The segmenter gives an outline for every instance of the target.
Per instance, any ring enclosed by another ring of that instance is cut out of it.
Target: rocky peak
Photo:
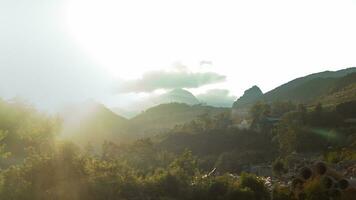
[[[234,107],[247,105],[255,103],[259,98],[263,96],[261,89],[257,86],[256,85],[246,90],[245,91],[243,95],[234,103]]]

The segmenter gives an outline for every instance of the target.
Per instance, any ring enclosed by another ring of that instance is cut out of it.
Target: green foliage
[[[91,154],[86,151],[82,152],[75,144],[67,142],[55,142],[50,151],[44,152],[40,151],[36,148],[28,148],[26,157],[23,162],[9,167],[1,172],[0,199],[18,200],[53,199],[77,200],[84,199],[88,200],[109,199],[175,199],[190,200],[247,199],[265,199],[263,193],[266,189],[261,181],[255,177],[244,175],[241,181],[229,175],[208,177],[204,178],[198,166],[196,157],[189,151],[185,151],[181,154],[176,156],[162,156],[159,149],[154,148],[151,140],[140,140],[132,145],[117,145],[110,143],[106,143],[101,155]],[[143,171],[144,166],[153,166]],[[150,156],[141,161],[142,156]]]
[[[254,199],[259,200],[269,200],[270,198],[270,194],[265,186],[263,181],[261,180],[256,176],[252,174],[242,173],[240,179],[240,186],[244,188],[247,188],[254,192]]]
[[[356,77],[355,68],[351,68],[333,72],[327,71],[313,74],[295,79],[276,88],[262,95],[262,93],[257,93],[257,96],[253,95],[251,99],[250,95],[245,95],[234,102],[234,108],[250,107],[258,101],[273,102],[281,101],[286,102],[290,101],[296,103],[302,103],[307,104],[321,102],[326,105],[332,107],[342,103],[355,100],[356,96]]]
[[[271,109],[270,105],[265,103],[259,102],[257,102],[250,110],[250,116],[251,116],[253,120],[257,120],[262,118],[264,117],[268,117],[271,113]]]
[[[355,78],[356,74],[355,72],[355,68],[350,68],[348,69],[342,70],[334,72],[322,72],[295,79],[272,90],[263,95],[263,99],[270,102],[275,101],[290,101],[302,103],[318,102],[322,102],[334,105],[350,100],[355,98],[355,93],[350,92],[353,90],[344,90],[351,85],[355,84]]]
[[[129,138],[126,133],[127,129],[127,119],[117,115],[103,105],[92,101],[89,101],[82,104],[69,106],[60,113],[60,117],[62,122],[61,137],[65,139],[73,141],[82,146],[86,146],[89,142],[97,151],[101,146],[103,142],[109,140],[109,141]]]
[[[229,112],[221,112],[220,114],[213,116],[209,115],[211,114],[205,113],[200,115],[195,119],[190,122],[180,125],[176,125],[172,131],[172,132],[177,133],[178,133],[182,132],[195,134],[215,130],[224,130],[228,128],[232,123]]]
[[[328,200],[330,199],[326,190],[321,183],[320,179],[315,179],[313,180],[308,182],[304,185],[305,199],[310,200]]]
[[[45,152],[50,150],[53,145],[54,139],[59,131],[60,124],[58,119],[36,111],[33,107],[17,99],[8,102],[0,100],[0,146],[7,157],[11,153],[12,156],[5,160],[0,160],[0,168],[9,166],[21,162],[26,157],[27,153],[26,149],[30,147],[39,151]]]
[[[343,149],[326,152],[324,155],[324,160],[330,163],[337,163],[343,161],[349,161],[356,160],[356,151],[353,149],[355,148],[343,148]]]
[[[0,189],[0,197],[11,200],[20,199],[28,200],[37,199],[60,199],[73,200],[84,199],[88,200],[105,199],[184,199],[190,200],[201,199],[207,200],[230,199],[266,199],[263,191],[267,191],[262,182],[251,175],[243,175],[241,181],[228,175],[203,178],[196,166],[196,160],[188,150],[179,156],[166,168],[158,169],[154,172],[141,175],[132,167],[118,159],[105,160],[82,154],[72,143],[63,143],[56,146],[57,150],[50,154],[32,152],[23,164],[10,167],[1,173],[3,180]]]
[[[280,117],[289,112],[296,110],[296,105],[290,101],[285,101],[287,102],[281,101],[276,101],[272,103],[271,110],[271,115],[276,117]]]
[[[8,134],[8,132],[6,131],[0,130],[0,159],[3,158],[5,158],[9,156],[10,154],[10,152],[6,152],[5,147],[6,147],[6,143],[5,145],[4,140]]]
[[[324,155],[327,161],[332,162],[355,159],[355,141],[354,126],[341,122],[350,115],[345,111],[354,104],[346,104],[335,110],[330,110],[320,105],[308,110],[304,105],[296,106],[289,102],[279,102],[271,105],[263,103],[256,104],[251,110],[257,124],[266,122],[266,118],[275,117],[273,123],[268,122],[273,129],[249,130],[240,130],[232,126],[228,113],[219,111],[219,115],[213,115],[204,111],[191,122],[178,126],[163,137],[139,139],[133,142],[119,143],[113,137],[109,137],[110,142],[104,142],[101,151],[88,144],[84,150],[74,143],[58,140],[57,135],[62,124],[57,118],[46,115],[21,102],[8,102],[0,101],[0,155],[12,155],[6,159],[0,159],[0,199],[18,200],[51,199],[78,200],[124,199],[129,200],[165,200],[169,199],[190,200],[267,200],[271,199],[282,200],[292,199],[289,190],[281,186],[275,186],[270,193],[263,179],[251,174],[242,173],[240,177],[233,175],[240,173],[248,166],[259,164],[270,164],[271,159],[276,161],[271,166],[278,177],[285,172],[288,159],[294,151],[319,153],[332,146]],[[93,137],[101,138],[101,126],[116,126],[114,116],[102,110],[100,117],[105,121],[89,120],[92,125],[83,129],[83,134],[97,134]],[[325,195],[324,189],[318,182],[306,184],[305,194],[308,199],[323,199]],[[175,105],[180,112],[182,108],[189,113],[191,109],[203,109],[179,104]],[[156,120],[170,115],[163,110],[158,110]],[[214,173],[208,174],[213,167],[217,168]],[[163,122],[152,121],[152,126]],[[340,141],[339,138],[348,138]]]
[[[287,156],[294,152],[320,152],[324,151],[329,147],[335,147],[344,146],[348,143],[346,138],[353,134],[340,128],[344,126],[342,121],[343,119],[334,109],[330,110],[327,110],[323,108],[322,104],[316,104],[310,112],[302,105],[298,106],[297,110],[286,113],[274,127],[272,131],[274,137],[273,141],[278,141],[280,151],[282,156]]]
[[[272,169],[273,173],[277,176],[281,176],[282,175],[288,171],[286,168],[286,165],[282,159],[276,159],[272,164]]]
[[[336,106],[336,112],[341,115],[345,117],[352,118],[356,118],[356,113],[355,109],[352,109],[356,107],[356,101],[350,101],[348,102],[347,102],[340,104]]]
[[[193,157],[192,152],[187,150],[184,152],[171,163],[169,167],[171,171],[174,171],[175,173],[179,173],[184,176],[191,177],[197,173],[197,160]]]
[[[85,186],[82,182],[83,176],[83,169],[77,157],[77,152],[72,144],[62,144],[57,146],[58,151],[51,153],[37,153],[33,150],[21,165],[13,165],[2,172],[3,182],[0,191],[0,196],[6,199],[22,199],[26,200],[39,199],[76,199],[78,194],[85,193]]]
[[[129,132],[135,134],[150,136],[170,129],[177,125],[182,125],[190,122],[194,120],[198,124],[203,128],[208,122],[203,120],[208,120],[212,117],[230,110],[227,108],[218,108],[210,106],[198,105],[189,105],[182,103],[168,103],[166,104],[162,104],[148,109],[137,116],[129,120]]]
[[[283,117],[274,130],[275,134],[277,135],[280,149],[281,155],[288,155],[297,150],[297,134],[300,130],[300,124],[296,119],[296,113],[289,113]]]
[[[271,200],[293,200],[292,194],[289,188],[290,187],[283,187],[277,184],[278,185],[274,185],[271,195]]]

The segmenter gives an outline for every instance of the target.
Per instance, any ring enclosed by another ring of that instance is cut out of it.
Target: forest
[[[91,199],[195,199],[210,200],[221,199],[276,200],[299,199],[330,199],[329,188],[324,187],[321,181],[306,185],[302,197],[298,196],[288,184],[293,178],[289,176],[297,165],[305,162],[305,158],[323,161],[331,165],[337,163],[356,160],[356,126],[346,120],[355,117],[355,101],[340,104],[333,108],[325,108],[320,103],[313,106],[297,105],[289,101],[271,103],[257,102],[249,109],[251,127],[243,129],[235,126],[228,112],[224,112],[214,116],[203,114],[191,121],[174,127],[165,133],[150,137],[139,138],[130,142],[123,143],[110,140],[104,141],[100,148],[91,144],[79,145],[72,141],[61,138],[59,134],[63,124],[61,117],[40,112],[27,103],[18,99],[10,101],[0,100],[1,149],[0,198],[9,200],[58,199],[68,200]],[[271,174],[254,171],[252,166],[264,166],[270,166]],[[349,199],[348,195],[338,195],[334,198]],[[274,181],[266,180],[266,176],[273,177]],[[304,160],[298,159],[301,155]]]

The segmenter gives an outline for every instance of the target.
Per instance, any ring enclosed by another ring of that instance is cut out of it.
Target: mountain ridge
[[[245,109],[243,108],[239,108],[240,105],[247,107],[251,107],[256,101],[263,101],[267,102],[280,101],[293,101],[297,103],[315,103],[315,101],[318,97],[326,95],[333,88],[336,83],[338,79],[345,77],[350,74],[356,73],[356,67],[353,67],[335,71],[326,71],[315,73],[294,79],[271,90],[263,94],[263,95],[256,99],[244,101],[240,100],[243,96],[236,100],[233,107],[235,109]],[[356,81],[354,77],[349,77],[349,84]]]

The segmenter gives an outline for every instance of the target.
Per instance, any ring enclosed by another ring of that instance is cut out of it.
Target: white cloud
[[[194,73],[195,72],[181,71],[166,71],[160,70],[162,71],[150,71],[145,73],[140,79],[128,81],[121,83],[118,89],[119,92],[152,92],[159,89],[189,88],[198,88],[205,85],[221,82],[225,81],[225,76],[212,72],[206,72],[202,73],[198,72]]]

